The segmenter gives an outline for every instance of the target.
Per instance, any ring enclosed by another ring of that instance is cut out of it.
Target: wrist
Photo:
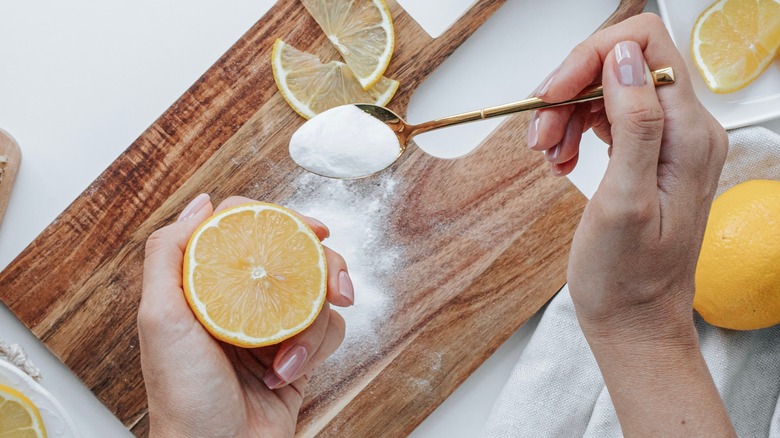
[[[676,305],[655,301],[645,303],[635,304],[622,308],[616,308],[611,312],[595,314],[584,311],[575,304],[575,308],[580,326],[588,342],[593,346],[593,344],[624,348],[626,346],[633,346],[652,349],[678,347],[685,349],[698,349],[698,337],[694,323],[692,306]]]

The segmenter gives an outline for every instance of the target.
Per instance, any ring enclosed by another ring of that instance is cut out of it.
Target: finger
[[[578,161],[579,153],[573,157],[573,158],[566,162],[560,164],[556,163],[551,164],[551,169],[550,171],[552,175],[558,177],[565,176],[572,172],[576,165]]]
[[[546,151],[545,156],[546,160],[552,163],[562,164],[568,161],[578,154],[580,141],[582,137],[583,130],[585,123],[590,117],[590,110],[589,105],[577,105],[577,108],[570,118],[565,128],[564,135],[558,144],[552,148]]]
[[[292,412],[297,412],[300,407],[305,390],[309,380],[309,375],[337,350],[343,341],[345,334],[345,320],[336,312],[329,309],[328,322],[328,326],[322,341],[319,347],[305,366],[301,375],[288,385],[279,387],[275,391],[278,396],[282,399]],[[270,376],[268,380],[264,379],[266,386],[278,384],[284,385],[284,383],[278,383],[280,379],[272,370],[267,370],[266,377]]]
[[[528,136],[528,145],[532,150],[543,151],[551,148],[560,143],[565,133],[566,127],[571,116],[575,109],[575,105],[566,105],[564,106],[539,110],[535,112],[529,125]]]
[[[293,213],[307,224],[317,236],[321,240],[326,239],[330,234],[329,228],[321,222],[314,218],[303,215],[297,212],[293,211]],[[259,202],[259,201],[250,198],[239,196],[232,196],[227,198],[220,203],[215,210],[215,213],[223,210],[229,208],[248,203]]]
[[[540,95],[547,102],[557,102],[569,99],[573,97],[601,76],[603,63],[616,44],[622,41],[631,40],[637,42],[647,55],[647,64],[654,69],[669,66],[675,70],[676,81],[674,85],[665,87],[664,97],[671,97],[681,101],[691,99],[694,95],[685,63],[659,17],[651,13],[646,13],[628,19],[615,25],[599,31],[577,46],[562,63],[545,81],[546,85]]]
[[[139,309],[139,329],[153,329],[163,326],[174,318],[193,318],[182,292],[182,275],[184,251],[192,234],[198,226],[212,214],[211,203],[208,194],[200,194],[190,202],[180,215],[178,221],[153,232],[146,242],[143,278],[142,298]]]
[[[633,41],[625,41],[617,44],[612,53],[607,56],[604,67],[603,75],[604,95],[606,114],[611,125],[613,153],[607,171],[606,180],[614,183],[630,194],[641,193],[657,187],[658,164],[664,125],[664,113],[659,101],[639,44]]]
[[[345,322],[341,315],[331,309],[328,321],[329,324],[324,337],[320,346],[313,356],[309,361],[300,376],[290,383],[288,387],[295,388],[298,394],[303,394],[309,381],[309,375],[327,360],[339,347],[342,343],[345,336]]]
[[[611,130],[611,126],[605,112],[603,110],[595,113],[591,113],[590,118],[587,124],[597,136],[606,144],[611,145],[613,142]]]
[[[354,287],[345,261],[341,255],[327,247],[324,247],[328,271],[328,275],[327,300],[334,305],[341,307],[347,307],[354,304]]]
[[[272,366],[266,373],[263,380],[270,389],[276,389],[284,386],[294,381],[304,373],[308,362],[317,350],[324,339],[329,323],[330,309],[327,301],[311,325],[300,333],[282,342],[277,352]]]
[[[598,99],[590,102],[591,107],[590,112],[593,113],[598,113],[603,111],[604,107],[604,103],[603,99]]]
[[[305,368],[303,374],[308,374],[317,368],[339,348],[343,341],[345,336],[346,324],[342,316],[337,312],[331,309],[328,320],[328,327],[324,337],[319,347]]]

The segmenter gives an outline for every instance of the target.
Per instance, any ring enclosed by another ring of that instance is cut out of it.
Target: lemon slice
[[[709,88],[716,93],[727,93],[739,90],[752,82],[769,66],[780,47],[780,0],[718,0],[699,16],[692,31],[691,44],[691,56]]]
[[[380,81],[390,61],[394,47],[394,33],[391,15],[384,0],[302,0],[303,4],[336,48],[366,91]]]
[[[274,79],[282,95],[291,107],[302,116],[308,119],[324,111],[337,106],[354,103],[370,103],[383,106],[389,102],[399,87],[399,82],[382,76],[373,88],[364,90],[348,66],[336,60],[323,65],[317,56],[298,50],[277,38],[272,51],[272,64]]]
[[[46,438],[46,433],[42,419],[38,410],[34,404],[24,395],[20,392],[12,388],[0,384],[0,436],[4,438]]]
[[[324,304],[327,287],[327,270],[324,250],[316,234],[290,210],[274,204],[254,202],[223,210],[205,221],[193,234],[185,252],[183,284],[186,298],[193,312],[207,330],[216,338],[228,343],[243,347],[257,347],[278,343],[302,331],[314,321]]]

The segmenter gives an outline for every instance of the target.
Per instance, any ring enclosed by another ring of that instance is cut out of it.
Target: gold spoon
[[[399,154],[395,161],[387,166],[392,165],[405,151],[412,137],[419,134],[442,128],[525,111],[567,105],[603,98],[603,87],[599,85],[587,88],[573,99],[556,103],[547,103],[536,97],[530,98],[515,102],[450,116],[414,125],[409,124],[391,110],[381,106],[370,104],[356,104],[355,106],[389,126],[395,133],[399,141]],[[674,83],[674,73],[672,67],[667,67],[651,72],[655,86],[665,85]]]

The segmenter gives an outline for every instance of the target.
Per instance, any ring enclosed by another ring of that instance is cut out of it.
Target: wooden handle
[[[2,220],[5,214],[21,161],[21,151],[16,141],[6,132],[0,129],[0,224],[2,224]]]

